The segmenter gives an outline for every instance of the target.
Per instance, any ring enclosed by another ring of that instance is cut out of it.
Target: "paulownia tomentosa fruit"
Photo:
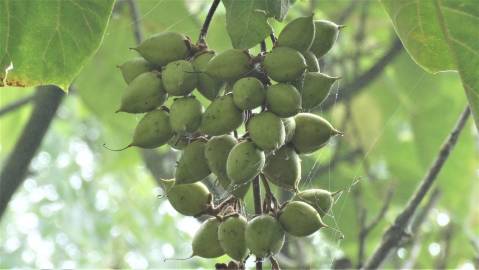
[[[182,96],[187,95],[195,89],[197,85],[197,75],[191,63],[185,60],[177,60],[166,65],[162,72],[162,79],[164,88],[169,95],[176,96]]]
[[[315,54],[318,59],[325,55],[333,46],[339,35],[339,31],[343,26],[338,25],[333,22],[325,20],[314,20],[315,28],[315,36],[312,44],[310,50]]]
[[[201,180],[207,177],[211,173],[207,162],[204,154],[205,152],[205,147],[206,143],[202,140],[196,140],[187,145],[184,149],[181,157],[178,163],[176,170],[175,176],[177,185],[182,184],[187,184],[196,182]]]
[[[220,223],[218,219],[213,217],[214,218],[207,219],[200,227],[193,238],[192,247],[193,253],[191,257],[198,256],[204,258],[214,258],[222,256],[225,252],[222,248],[218,239],[218,228]]]
[[[307,72],[304,77],[303,86],[301,90],[302,104],[303,109],[311,109],[321,104],[328,95],[331,87],[338,78],[329,76],[318,72]]]
[[[312,153],[323,147],[328,141],[331,137],[337,135],[341,133],[332,126],[328,121],[321,117],[310,113],[300,113],[295,116],[296,129],[295,127],[295,134],[293,138],[292,143],[299,154],[305,154]]]
[[[262,105],[265,99],[265,92],[264,87],[261,81],[256,78],[252,77],[247,77],[237,80],[234,84],[232,90],[233,95],[233,99],[236,106],[242,110],[251,110]]]
[[[159,66],[163,66],[173,61],[184,59],[191,54],[191,43],[188,37],[176,32],[162,32],[154,35],[144,40],[138,47],[133,49],[137,51],[149,62]]]
[[[162,81],[157,72],[145,72],[134,79],[127,87],[125,92],[122,97],[120,107],[117,112],[140,113],[151,111],[164,103],[167,98],[167,95],[162,85]]]
[[[118,66],[126,83],[128,84],[134,79],[141,74],[148,72],[154,69],[154,65],[153,65],[141,57],[136,57],[134,58],[129,60],[125,62]]]
[[[143,118],[139,122],[135,130],[132,141],[129,146],[135,146],[143,148],[155,148],[160,146],[168,142],[173,135],[171,127],[168,113],[162,110],[155,110],[145,114]]]
[[[197,88],[200,93],[209,100],[213,100],[217,97],[221,90],[225,82],[212,77],[204,72],[208,63],[215,55],[215,51],[204,51],[195,56],[192,62],[193,67],[197,73]]]
[[[174,184],[174,180],[162,180],[162,186],[170,203],[175,210],[184,215],[189,216],[196,216],[202,213],[207,210],[210,205],[212,199],[212,195],[204,184],[200,182],[189,184],[178,185]]]
[[[247,225],[247,220],[242,216],[233,216],[229,217],[219,225],[218,236],[219,242],[225,253],[233,259],[241,262],[245,259],[248,254],[248,250],[246,246],[245,234],[245,230]]]
[[[320,68],[318,60],[316,56],[311,51],[307,51],[302,53],[306,61],[307,65],[307,71],[312,72],[320,72]]]
[[[273,49],[270,53],[266,54],[262,64],[264,69],[269,77],[275,81],[280,82],[289,82],[297,80],[304,72],[307,66],[306,61],[302,54],[298,51],[294,49],[286,47],[278,47]]]
[[[294,119],[294,117],[290,117],[288,118],[283,118],[281,119],[283,122],[285,129],[285,143],[287,143],[291,141],[294,135],[294,133],[296,125]]]
[[[315,30],[315,26],[313,20],[313,15],[306,17],[300,17],[291,21],[284,27],[279,36],[276,44],[280,47],[287,47],[295,49],[302,52],[306,51],[310,48],[314,38]]]
[[[170,120],[171,126],[174,131],[179,134],[187,133],[191,133],[197,130],[201,123],[202,114],[204,109],[200,102],[193,96],[189,96],[175,99],[171,106],[170,113]]]
[[[286,145],[275,152],[269,155],[266,161],[265,167],[263,169],[264,174],[270,182],[280,187],[290,190],[296,190],[301,177],[301,161],[298,155],[292,146]]]
[[[232,181],[234,185],[241,185],[247,183],[260,173],[265,163],[265,155],[263,151],[257,148],[255,144],[249,141],[244,141],[234,146],[230,152],[228,156],[226,166],[228,178]]]
[[[285,130],[284,125],[281,119],[273,113],[268,111],[265,111],[253,116],[247,123],[246,129],[249,133],[251,140],[260,148],[267,151],[276,149],[283,145],[285,141]]]
[[[330,210],[332,206],[334,201],[333,194],[327,190],[321,189],[310,189],[306,190],[296,193],[291,200],[296,201],[302,201],[310,205],[315,208],[320,215],[322,217],[327,214]]]
[[[268,257],[274,255],[279,252],[284,243],[285,234],[282,228],[278,221],[273,217],[269,215],[262,215],[256,217],[249,221],[246,227],[245,233],[246,245],[249,250],[257,257],[263,258]]]
[[[318,212],[310,205],[304,202],[298,201],[291,201],[286,204],[281,210],[278,218],[279,222],[284,230],[288,233],[294,236],[300,237],[304,237],[310,235],[315,232],[321,228],[326,226],[323,222]]]
[[[293,85],[282,83],[277,83],[279,84],[272,85],[267,88],[266,94],[266,98],[267,108],[271,111],[277,115],[281,117],[290,117],[296,115],[301,109],[301,95],[297,89]]]
[[[230,49],[220,53],[212,58],[207,65],[204,71],[207,74],[217,79],[225,81],[234,81],[243,76],[247,75],[253,68],[252,60],[251,57],[247,51],[239,49]]]
[[[216,98],[206,109],[202,117],[202,121],[201,123],[200,130],[205,133],[212,136],[226,134],[238,128],[242,123],[244,119],[244,115],[242,111],[238,108],[236,106],[233,101],[233,96],[230,94],[229,94]]]

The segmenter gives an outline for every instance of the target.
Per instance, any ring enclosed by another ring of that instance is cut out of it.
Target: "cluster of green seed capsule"
[[[154,35],[144,41],[135,49],[141,56],[119,66],[128,87],[123,95],[119,111],[130,113],[145,113],[135,130],[133,140],[128,147],[155,148],[165,144],[182,151],[175,173],[175,179],[163,180],[161,185],[170,203],[179,213],[189,216],[209,215],[214,216],[205,221],[195,236],[192,244],[193,255],[211,259],[225,254],[242,264],[250,253],[259,258],[269,257],[279,252],[283,245],[285,233],[299,237],[308,236],[325,226],[321,218],[331,209],[334,194],[322,189],[314,189],[299,191],[298,186],[301,176],[301,155],[313,153],[323,147],[331,137],[340,133],[325,119],[317,115],[305,112],[317,107],[327,96],[336,78],[320,73],[318,59],[329,51],[337,38],[340,26],[328,21],[315,21],[311,16],[297,18],[285,26],[275,42],[272,50],[253,57],[247,50],[231,49],[217,54],[204,44],[192,44],[189,38],[179,33],[167,32]],[[246,214],[241,201],[250,188],[250,183],[257,177],[261,177],[266,186],[270,183],[295,193],[291,200],[279,205],[272,193],[266,195],[263,213],[252,218]],[[212,174],[218,182],[231,196],[216,205],[212,194],[201,181]],[[211,102],[205,109],[201,103],[192,93],[195,89]],[[165,104],[169,96],[174,98],[169,108]]]

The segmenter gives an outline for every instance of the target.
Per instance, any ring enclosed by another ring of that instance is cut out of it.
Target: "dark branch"
[[[262,214],[262,210],[261,197],[260,190],[259,175],[253,179],[253,189],[254,205],[255,213],[256,215],[260,215]],[[261,270],[262,268],[262,258],[256,258],[256,268],[257,270]]]
[[[131,19],[132,21],[132,29],[135,37],[135,41],[137,45],[142,41],[144,37],[143,32],[141,28],[140,21],[140,14],[138,6],[136,0],[127,0],[129,6]]]
[[[206,42],[206,38],[210,23],[217,8],[220,2],[220,0],[213,0],[213,2],[209,10],[202,27],[198,38],[197,44],[205,44]]]
[[[35,96],[35,94],[32,94],[32,95],[21,98],[7,105],[2,108],[0,108],[0,117],[8,113],[16,110],[27,104],[33,100]]]

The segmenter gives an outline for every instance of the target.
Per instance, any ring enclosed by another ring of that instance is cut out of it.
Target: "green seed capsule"
[[[266,72],[270,78],[278,82],[288,82],[297,80],[304,72],[307,66],[306,61],[302,54],[298,51],[287,47],[278,47],[273,49],[271,53],[268,53],[265,57],[263,61],[263,67]]]
[[[265,99],[265,92],[264,87],[260,80],[252,77],[247,77],[237,80],[234,85],[232,90],[234,103],[237,107],[243,110],[251,110],[262,105]]]
[[[226,165],[228,178],[232,180],[233,184],[237,185],[241,185],[250,181],[261,172],[265,163],[265,156],[264,152],[257,148],[253,143],[248,141],[245,141],[240,143],[233,147],[228,156]]]
[[[314,72],[307,72],[304,79],[303,86],[301,90],[302,100],[302,107],[305,109],[311,109],[317,106],[323,102],[328,95],[331,87],[338,78],[329,76],[325,74]]]
[[[210,100],[214,100],[219,94],[224,85],[224,82],[220,80],[214,78],[204,72],[208,63],[216,54],[212,51],[206,51],[196,56],[192,62],[192,64],[197,74],[198,81],[197,82],[197,88],[200,93],[205,97]]]
[[[226,134],[240,127],[243,122],[244,118],[244,114],[241,110],[237,108],[233,101],[233,97],[231,94],[227,94],[227,95],[219,97],[216,99],[207,107],[205,112],[202,117],[202,122],[200,128],[201,131],[211,136],[220,135]]]
[[[204,258],[216,258],[221,256],[225,253],[221,247],[220,243],[218,239],[218,228],[220,223],[217,218],[210,218],[203,223],[193,238],[192,244],[192,248],[193,252],[192,256],[198,256]]]
[[[249,250],[257,257],[264,258],[277,254],[280,250],[284,243],[285,236],[282,228],[278,221],[274,217],[267,215],[262,215],[256,217],[249,221],[246,227],[245,233],[246,245]]]
[[[209,167],[212,172],[219,178],[223,179],[227,179],[226,166],[226,161],[229,154],[232,148],[237,144],[237,140],[233,136],[229,135],[213,136],[206,144],[205,151],[205,156]]]
[[[338,37],[341,26],[329,21],[323,20],[314,20],[315,28],[315,37],[310,49],[314,53],[318,59],[325,55],[333,46]]]
[[[291,141],[294,135],[295,128],[296,126],[294,119],[294,117],[291,117],[287,118],[282,118],[283,123],[285,128],[285,143],[287,143]]]
[[[278,219],[283,229],[288,233],[294,236],[299,237],[303,237],[308,236],[312,234],[321,228],[325,226],[319,214],[313,207],[306,203],[299,201],[293,201],[288,203],[287,203],[281,211]]]
[[[139,122],[135,130],[132,142],[129,146],[135,146],[143,148],[155,148],[160,146],[168,142],[173,135],[171,127],[168,113],[162,110],[156,110],[147,113]]]
[[[192,184],[175,185],[168,189],[166,193],[168,199],[173,208],[180,213],[187,216],[196,216],[202,213],[207,210],[211,202],[212,195],[204,184],[200,182],[197,182]]]
[[[252,141],[260,148],[267,151],[276,149],[283,145],[285,141],[285,130],[284,125],[280,118],[273,113],[268,111],[266,111],[253,116],[248,122],[247,125],[247,131],[248,131]]]
[[[196,131],[199,127],[201,123],[202,114],[204,109],[200,102],[193,96],[192,96],[175,99],[171,107],[170,114],[170,121],[172,129],[177,133],[181,134],[184,133],[191,133]]]
[[[162,81],[159,76],[159,73],[151,72],[146,72],[135,78],[127,87],[125,92],[122,97],[120,108],[118,112],[138,113],[142,113],[154,110],[156,108],[164,103],[167,97],[167,95],[162,86]]]
[[[187,61],[183,60],[179,60],[167,64],[162,73],[162,77],[163,85],[167,93],[173,96],[182,96],[187,95],[195,89],[197,85],[197,75],[191,63]]]
[[[218,238],[221,246],[227,255],[233,259],[241,262],[245,259],[248,254],[248,250],[246,246],[245,232],[247,221],[243,216],[233,216],[228,218],[223,222],[219,225]]]
[[[280,187],[290,190],[296,190],[301,177],[301,161],[298,155],[295,151],[293,147],[286,145],[275,152],[268,156],[263,172],[264,174],[270,182]]]
[[[310,51],[302,52],[307,64],[307,71],[312,72],[320,72],[320,68],[318,60],[316,56]]]
[[[193,183],[201,180],[207,177],[211,173],[208,166],[204,153],[205,153],[205,148],[206,142],[199,140],[192,142],[184,148],[183,153],[178,163],[175,175],[177,185]]]
[[[266,93],[266,98],[267,108],[271,111],[277,115],[281,117],[290,117],[295,115],[301,111],[302,104],[301,103],[301,95],[297,89],[292,85],[281,83],[268,86]]]
[[[330,210],[333,204],[334,200],[332,193],[326,190],[320,189],[308,189],[310,190],[305,190],[298,193],[293,196],[292,201],[302,201],[312,206],[320,215],[322,217],[327,214]]]
[[[154,69],[154,65],[151,64],[143,58],[141,57],[137,57],[130,60],[129,60],[118,66],[126,83],[129,84],[134,79],[141,74],[148,72]]]
[[[312,153],[318,150],[324,146],[328,141],[331,137],[337,135],[341,133],[334,128],[330,123],[323,118],[319,116],[309,113],[301,113],[295,116],[296,127],[294,136],[292,142],[296,150],[300,154],[305,154]]]
[[[138,47],[133,49],[137,51],[149,62],[159,66],[163,66],[171,62],[178,60],[187,58],[191,53],[191,44],[190,39],[185,36],[179,33],[173,32],[162,32],[154,35],[143,41]]]
[[[243,50],[237,49],[229,49],[215,56],[211,59],[206,67],[205,72],[209,75],[217,79],[225,81],[234,81],[243,76],[247,75],[253,68],[251,57],[248,52]]]
[[[315,26],[313,20],[313,15],[306,17],[300,17],[291,21],[291,22],[287,24],[281,32],[276,43],[278,47],[287,47],[295,49],[302,52],[306,51],[310,48],[314,38],[315,30]]]

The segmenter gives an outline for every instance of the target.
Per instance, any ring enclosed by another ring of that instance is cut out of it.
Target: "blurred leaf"
[[[273,16],[276,20],[282,21],[285,17],[288,11],[289,7],[289,0],[265,0],[265,4],[267,13],[269,16]]]

